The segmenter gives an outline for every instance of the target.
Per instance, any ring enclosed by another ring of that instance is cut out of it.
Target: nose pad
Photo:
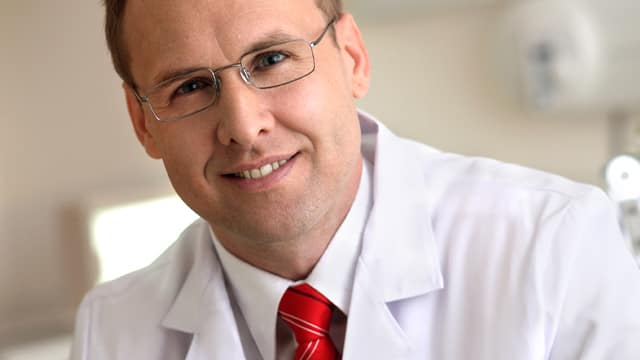
[[[213,85],[215,89],[215,101],[213,102],[217,103],[220,96],[221,89],[222,85],[222,81],[218,76],[214,76],[214,83]]]
[[[249,84],[253,83],[251,81],[251,75],[247,69],[243,67],[241,67],[240,72],[240,74],[245,83]]]

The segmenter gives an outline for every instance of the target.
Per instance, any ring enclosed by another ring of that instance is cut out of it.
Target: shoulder
[[[436,204],[444,199],[448,202],[458,199],[467,201],[482,196],[484,200],[496,199],[514,201],[519,199],[529,201],[536,197],[565,203],[589,193],[598,192],[595,187],[570,180],[560,176],[518,165],[482,157],[466,156],[442,151],[409,139],[398,137],[380,123],[370,119],[363,119],[363,154],[371,161],[375,158],[374,164],[381,165],[380,175],[391,173],[400,177],[397,182],[409,183],[413,186],[411,190],[418,191],[417,187],[427,190],[430,203]]]
[[[200,219],[189,226],[180,236],[174,244],[149,266],[114,280],[98,285],[85,296],[79,308],[77,317],[73,352],[76,354],[97,351],[101,354],[112,354],[114,358],[120,358],[111,352],[125,343],[132,344],[137,342],[141,347],[143,343],[153,342],[168,336],[161,324],[193,269],[203,255],[203,246],[207,246],[208,228],[206,222]],[[74,359],[83,357],[75,355]]]
[[[609,207],[610,203],[607,196],[598,187],[577,182],[561,176],[519,165],[482,157],[467,156],[439,151],[430,147],[411,141],[404,140],[406,150],[419,154],[420,159],[419,174],[424,180],[424,186],[429,195],[429,201],[435,206],[444,206],[463,205],[469,210],[503,210],[505,215],[540,210],[557,211],[570,206],[598,205]]]
[[[598,187],[573,181],[561,176],[517,165],[486,158],[465,156],[438,151],[417,143],[407,142],[407,149],[420,153],[424,190],[430,206],[429,219],[444,262],[448,260],[449,270],[459,267],[468,271],[468,276],[487,275],[487,279],[497,279],[506,274],[518,274],[530,288],[525,291],[544,292],[547,309],[558,309],[562,296],[571,282],[570,278],[594,271],[602,273],[603,268],[612,269],[623,264],[629,268],[633,266],[617,221],[617,209],[607,195]]]
[[[567,255],[586,235],[583,229],[607,229],[606,234],[598,230],[603,237],[601,245],[609,241],[622,242],[616,220],[616,210],[609,198],[602,190],[594,186],[573,181],[564,177],[518,165],[481,157],[473,157],[443,152],[410,140],[396,138],[394,151],[397,158],[411,159],[404,165],[413,176],[419,178],[420,189],[416,189],[429,205],[429,221],[443,250],[449,246],[464,245],[468,248],[476,246],[497,249],[508,245],[512,250],[520,249],[524,257],[532,251],[540,255],[548,251],[554,251]]]
[[[576,182],[560,176],[521,166],[481,157],[473,157],[443,152],[423,144],[396,136],[379,123],[369,123],[370,128],[364,133],[365,157],[373,159],[377,197],[395,200],[386,202],[398,207],[400,202],[423,203],[424,219],[429,222],[441,242],[450,243],[452,238],[481,240],[491,244],[499,243],[496,239],[501,234],[511,234],[503,240],[521,244],[525,247],[538,241],[534,234],[540,235],[541,230],[550,232],[562,224],[566,227],[577,227],[576,222],[588,217],[590,210],[609,215],[616,213],[607,196],[596,187]],[[473,232],[473,237],[451,237],[452,231],[462,231]],[[551,236],[544,236],[546,242]]]

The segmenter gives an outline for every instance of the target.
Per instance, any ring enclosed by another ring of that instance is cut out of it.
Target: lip
[[[245,163],[236,166],[224,171],[221,175],[226,177],[229,176],[235,176],[235,174],[244,172],[245,171],[250,171],[254,169],[258,169],[268,164],[271,164],[276,162],[287,161],[287,162],[294,158],[298,153],[295,153],[291,155],[279,156],[273,156],[261,159],[257,161],[250,163]]]
[[[237,187],[244,191],[252,192],[259,191],[263,191],[271,188],[275,186],[284,178],[288,175],[293,168],[298,158],[299,152],[289,156],[277,156],[261,159],[260,161],[252,163],[246,163],[232,168],[221,175],[221,178],[227,183]],[[256,179],[252,178],[244,178],[236,175],[241,172],[257,169],[267,164],[271,164],[282,160],[287,160],[284,164],[267,175]]]

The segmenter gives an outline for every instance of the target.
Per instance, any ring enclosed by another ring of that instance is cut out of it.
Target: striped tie
[[[334,307],[328,299],[306,283],[287,289],[281,300],[278,311],[280,317],[293,331],[298,345],[295,355],[295,360],[331,360],[338,359],[338,353],[328,334],[331,318],[331,314]]]

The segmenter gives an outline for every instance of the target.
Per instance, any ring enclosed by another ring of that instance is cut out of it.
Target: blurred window
[[[174,195],[137,202],[96,209],[91,218],[91,243],[99,259],[100,269],[99,282],[108,281],[148,265],[173,243],[184,229],[198,217],[195,213],[182,202],[180,198]]]

